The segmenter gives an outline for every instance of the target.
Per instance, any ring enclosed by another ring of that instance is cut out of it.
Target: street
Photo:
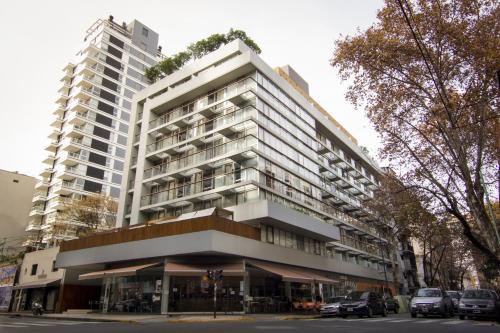
[[[490,321],[482,321],[460,320],[456,318],[445,319],[437,318],[410,318],[408,314],[391,315],[386,318],[379,317],[371,318],[330,318],[299,320],[279,320],[270,316],[259,316],[249,317],[249,321],[202,323],[170,323],[166,320],[160,319],[146,322],[136,323],[106,322],[89,322],[66,320],[56,320],[43,318],[11,317],[0,317],[0,332],[30,332],[45,333],[70,332],[75,333],[92,331],[93,333],[106,332],[200,332],[261,332],[332,332],[332,328],[337,332],[392,332],[419,333],[424,331],[428,333],[465,332],[477,333],[486,332],[499,332],[500,325]]]

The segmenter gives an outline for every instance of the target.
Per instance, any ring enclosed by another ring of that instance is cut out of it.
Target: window
[[[274,230],[272,226],[266,226],[267,232],[267,239],[266,239],[268,243],[274,243]]]
[[[148,37],[148,33],[149,33],[148,29],[147,29],[143,27],[142,30],[142,35],[147,38]]]
[[[52,272],[57,272],[58,270],[59,269],[55,267],[56,261],[54,260],[52,264]]]
[[[29,275],[33,276],[36,275],[37,269],[38,268],[38,264],[33,264],[31,268],[31,274]]]
[[[19,180],[15,179],[12,181],[15,183],[19,183]]]

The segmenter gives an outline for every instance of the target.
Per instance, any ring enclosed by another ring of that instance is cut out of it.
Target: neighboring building
[[[401,290],[401,294],[406,295],[412,295],[416,292],[419,287],[419,280],[417,268],[417,262],[412,243],[410,239],[406,238],[399,241],[399,255],[401,262],[399,266],[403,278],[402,283]]]
[[[58,269],[55,266],[56,257],[59,251],[59,247],[53,247],[48,249],[27,253],[24,257],[19,274],[18,282],[14,287],[14,300],[12,310],[17,311],[30,310],[32,302],[36,300],[42,304],[45,311],[54,311],[56,308],[61,280],[64,274],[64,270]]]
[[[25,231],[28,220],[28,215],[32,216],[37,213],[32,209],[32,203],[34,188],[36,182],[36,178],[14,172],[0,170],[0,187],[2,191],[0,198],[0,245],[1,255],[0,262],[7,257],[15,255],[21,251],[23,242],[25,238]]]
[[[352,137],[307,94],[307,83],[288,67],[274,71],[241,41],[234,41],[135,94],[129,136],[136,139],[128,147],[118,215],[120,230],[63,242],[57,260],[57,266],[79,274],[81,283],[92,281],[101,290],[103,311],[164,313],[210,311],[213,303],[205,276],[207,268],[223,269],[224,279],[221,287],[219,308],[228,311],[286,311],[314,306],[315,301],[357,289],[379,290],[391,284],[391,256],[374,226],[376,222],[364,204],[378,186],[379,167],[360,148]]]
[[[100,193],[118,199],[119,195],[128,138],[127,134],[131,113],[131,101],[134,94],[150,84],[143,74],[146,68],[156,63],[160,56],[158,44],[158,34],[140,22],[135,20],[128,24],[117,24],[111,15],[109,19],[98,19],[86,32],[82,49],[78,52],[76,62],[70,63],[65,67],[54,120],[51,125],[53,129],[48,138],[52,140],[46,149],[49,153],[44,162],[47,166],[40,175],[42,179],[36,184],[36,192],[33,198],[32,219],[26,229],[29,235],[25,244],[35,249],[58,245],[61,240],[75,238],[76,222],[64,220],[61,214],[67,202],[94,193]]]

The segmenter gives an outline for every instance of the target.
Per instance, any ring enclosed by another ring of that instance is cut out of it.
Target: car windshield
[[[346,296],[346,300],[350,300],[354,301],[365,300],[368,298],[369,292],[351,292]]]
[[[494,298],[492,293],[490,291],[484,290],[466,290],[463,295],[462,298],[477,299],[492,299]]]
[[[434,289],[420,289],[417,294],[418,297],[441,297],[442,295],[440,290]]]

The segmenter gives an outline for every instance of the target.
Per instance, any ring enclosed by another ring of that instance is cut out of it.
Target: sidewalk
[[[0,313],[0,315],[15,317],[26,317],[59,320],[86,321],[109,322],[135,323],[146,322],[190,323],[226,322],[245,321],[264,321],[287,320],[302,320],[318,318],[318,315],[296,314],[257,314],[235,315],[230,315],[218,314],[215,320],[212,314],[196,315],[171,315],[171,316],[155,314],[156,315],[112,314],[87,313],[83,314],[58,314],[48,313],[41,316],[35,316],[30,312],[20,312]]]

